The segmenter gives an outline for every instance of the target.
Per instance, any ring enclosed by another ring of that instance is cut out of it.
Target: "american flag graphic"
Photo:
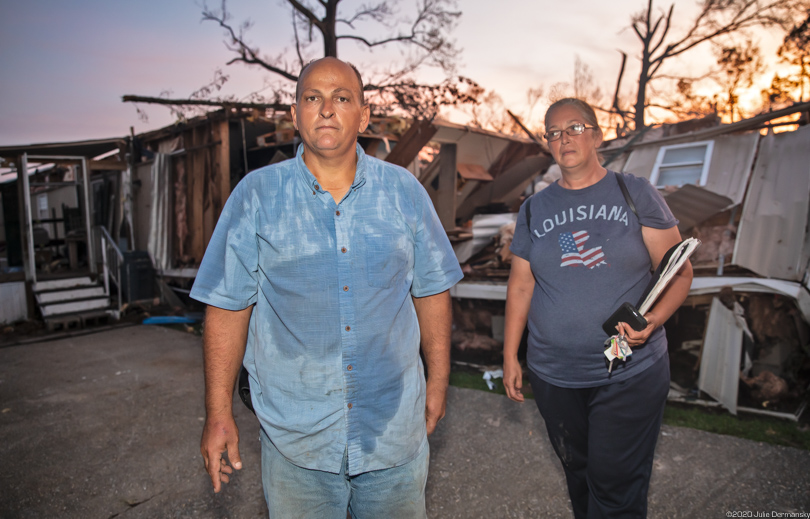
[[[560,233],[559,238],[559,243],[562,250],[561,267],[576,266],[585,266],[592,269],[598,265],[605,264],[604,257],[601,246],[585,250],[584,244],[589,238],[588,231],[580,231],[576,232],[568,232]]]

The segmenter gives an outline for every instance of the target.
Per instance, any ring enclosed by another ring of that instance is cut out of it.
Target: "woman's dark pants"
[[[647,512],[647,496],[655,449],[669,387],[670,378],[668,354],[664,355],[646,370],[625,381],[592,388],[573,389],[557,387],[542,380],[529,370],[529,375],[535,401],[545,421],[550,440],[563,466],[576,519],[613,518],[644,518]]]

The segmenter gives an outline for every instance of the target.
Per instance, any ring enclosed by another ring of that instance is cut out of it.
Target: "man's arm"
[[[253,306],[237,311],[226,310],[209,305],[206,311],[203,336],[204,344],[205,399],[206,419],[201,441],[201,451],[207,471],[210,475],[215,492],[220,492],[222,482],[229,482],[229,475],[234,471],[223,458],[223,453],[227,451],[231,465],[238,470],[242,468],[238,447],[238,430],[233,417],[233,393],[236,381],[245,352],[249,321]]]
[[[449,290],[435,295],[419,298],[414,297],[413,300],[421,332],[421,347],[425,359],[428,377],[426,391],[426,417],[427,435],[432,434],[438,422],[444,417],[446,408],[446,395],[450,372],[450,357],[452,318],[452,305]]]

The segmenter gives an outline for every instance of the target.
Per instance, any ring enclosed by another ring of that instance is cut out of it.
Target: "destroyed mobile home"
[[[292,157],[299,142],[285,110],[247,110],[229,107],[160,130],[122,138],[88,142],[0,148],[2,201],[4,258],[0,275],[0,296],[4,300],[0,323],[41,315],[50,326],[63,326],[102,314],[118,316],[129,307],[159,298],[173,306],[182,306],[228,193],[249,170]],[[608,168],[645,177],[660,188],[677,219],[683,237],[694,236],[704,243],[693,257],[695,276],[690,296],[667,326],[673,377],[671,398],[740,410],[764,412],[795,419],[802,413],[810,381],[810,298],[807,291],[810,245],[807,234],[810,210],[810,131],[807,127],[809,103],[723,126],[714,121],[694,121],[654,128],[640,135],[607,143],[602,151]],[[523,199],[557,179],[559,172],[544,146],[535,139],[510,136],[440,121],[408,121],[393,117],[378,117],[357,140],[368,154],[406,167],[425,185],[465,272],[465,279],[452,289],[455,307],[453,340],[455,357],[481,364],[499,363],[503,337],[504,300],[511,258],[509,248],[517,211]],[[791,126],[779,126],[779,118],[792,117]]]

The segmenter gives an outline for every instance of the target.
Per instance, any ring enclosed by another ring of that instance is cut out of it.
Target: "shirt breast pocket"
[[[410,259],[413,253],[409,250],[410,242],[403,235],[390,233],[385,234],[370,234],[365,236],[365,248],[366,270],[369,286],[384,288],[391,288],[405,279],[410,269]]]

